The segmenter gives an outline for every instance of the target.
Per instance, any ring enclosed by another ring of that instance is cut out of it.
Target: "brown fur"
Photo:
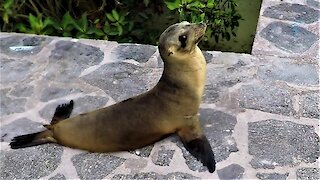
[[[199,25],[183,22],[171,26],[160,36],[159,45],[159,51],[161,56],[164,61],[164,71],[160,80],[156,86],[151,90],[145,93],[116,104],[100,109],[63,120],[47,126],[48,130],[44,132],[41,137],[51,142],[55,142],[62,145],[74,148],[82,149],[94,152],[107,152],[127,150],[131,150],[148,145],[157,141],[168,134],[177,133],[185,144],[193,140],[205,138],[205,143],[208,143],[202,132],[199,121],[198,112],[199,107],[204,88],[206,72],[206,64],[205,59],[201,51],[197,45],[205,31],[205,25],[201,24]],[[182,34],[187,36],[186,46],[182,48],[179,39]],[[192,144],[200,145],[203,141],[196,140]],[[44,137],[44,134],[49,136]]]

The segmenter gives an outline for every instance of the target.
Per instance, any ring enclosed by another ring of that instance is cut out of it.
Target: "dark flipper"
[[[14,137],[9,144],[12,149],[16,149],[28,147],[34,146],[47,143],[51,143],[55,142],[55,139],[51,137],[51,133],[52,134],[50,130],[46,130],[46,131],[29,134],[18,136]]]
[[[54,115],[50,124],[52,125],[55,124],[60,121],[65,119],[69,118],[72,112],[74,103],[73,104],[73,100],[71,100],[69,104],[64,104],[57,106],[56,110],[55,111]]]
[[[16,149],[28,147],[48,143],[54,143],[57,141],[53,138],[53,134],[51,130],[50,130],[52,126],[62,120],[69,118],[73,109],[74,104],[72,99],[69,104],[63,104],[58,106],[55,111],[54,115],[50,124],[52,124],[51,125],[44,125],[48,130],[43,131],[41,132],[23,135],[14,137],[11,141],[9,145],[10,145],[12,149]]]
[[[188,142],[184,142],[184,145],[187,150],[195,157],[203,163],[203,165],[207,166],[208,169],[210,173],[213,173],[215,170],[215,166],[216,162],[215,161],[213,152],[209,142],[205,136],[204,135],[200,137],[192,140]]]

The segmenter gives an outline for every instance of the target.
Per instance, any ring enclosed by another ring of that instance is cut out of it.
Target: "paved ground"
[[[218,161],[216,173],[211,174],[185,150],[177,137],[173,136],[150,146],[135,151],[104,154],[94,153],[71,149],[51,144],[12,151],[7,145],[13,136],[42,130],[42,124],[49,122],[57,105],[72,99],[76,102],[73,115],[109,105],[145,91],[154,86],[162,73],[162,63],[156,47],[147,45],[119,44],[112,42],[48,37],[1,33],[0,46],[1,69],[0,90],[1,103],[0,114],[1,118],[0,131],[1,144],[0,157],[0,179],[28,179],[32,178],[55,179],[97,179],[106,178],[121,179],[125,178],[136,179],[150,178],[165,179],[194,179],[199,178],[222,179],[319,179],[319,121],[320,117],[319,102],[319,66],[316,46],[319,40],[319,35],[307,28],[320,23],[316,22],[300,25],[316,37],[310,47],[305,44],[310,43],[301,39],[283,48],[281,41],[274,42],[268,38],[272,30],[280,28],[282,20],[275,20],[269,24],[264,20],[274,18],[268,16],[267,9],[275,8],[280,14],[289,10],[278,10],[278,5],[271,7],[263,7],[259,25],[273,26],[268,31],[260,26],[256,38],[253,55],[215,52],[205,52],[208,71],[205,93],[201,107],[201,122]],[[293,41],[297,37],[293,34],[280,33],[276,39],[286,38]],[[306,0],[313,10],[318,12],[318,1]],[[300,48],[296,53],[289,50]],[[311,7],[310,2],[316,5]],[[286,5],[281,5],[281,9]]]

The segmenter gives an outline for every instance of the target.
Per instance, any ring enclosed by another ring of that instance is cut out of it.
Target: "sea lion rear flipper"
[[[72,99],[69,103],[70,104],[65,103],[67,104],[62,104],[58,106],[57,107],[55,111],[54,115],[50,124],[52,125],[55,124],[60,121],[65,119],[69,118],[72,112],[74,103]]]
[[[28,147],[34,146],[47,143],[55,143],[56,141],[52,136],[52,131],[48,130],[45,130],[45,131],[29,134],[17,136],[12,139],[9,145],[12,149],[16,149]]]
[[[184,145],[187,150],[195,157],[203,163],[203,165],[207,166],[208,169],[210,173],[213,173],[215,170],[215,166],[216,162],[215,161],[213,152],[209,142],[206,137],[204,135],[200,137],[195,139],[188,142],[184,142]]]

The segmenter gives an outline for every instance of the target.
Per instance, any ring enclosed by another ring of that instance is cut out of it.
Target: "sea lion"
[[[129,150],[140,148],[155,142],[171,134],[176,133],[179,135],[187,150],[205,165],[211,173],[215,171],[215,161],[211,146],[201,129],[199,121],[199,107],[204,89],[206,73],[206,61],[201,51],[197,45],[201,39],[205,32],[206,27],[205,23],[193,24],[186,22],[182,22],[169,26],[161,35],[159,41],[159,51],[164,63],[164,71],[159,81],[155,87],[146,93],[128,99],[110,106],[87,113],[82,114],[69,118],[73,107],[73,100],[68,104],[61,105],[57,107],[50,125],[44,125],[48,129],[41,132],[14,137],[10,145],[12,149],[22,148],[47,143],[57,143],[68,147],[86,150],[93,152],[109,152]]]

